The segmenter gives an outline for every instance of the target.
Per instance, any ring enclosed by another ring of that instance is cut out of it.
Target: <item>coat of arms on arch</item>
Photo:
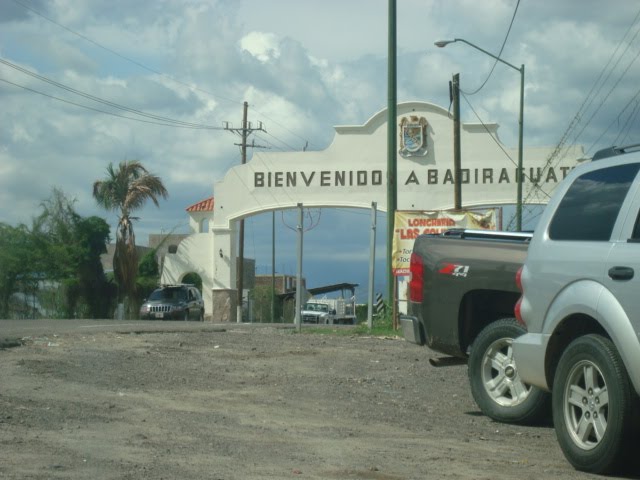
[[[403,156],[407,157],[414,156],[423,156],[428,153],[427,142],[427,130],[428,122],[424,117],[412,116],[406,116],[401,118],[400,125],[400,146],[399,153]]]

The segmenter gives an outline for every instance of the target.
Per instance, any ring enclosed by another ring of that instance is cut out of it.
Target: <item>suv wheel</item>
[[[481,411],[494,420],[507,423],[536,423],[549,414],[549,394],[535,387],[523,383],[519,376],[512,352],[513,340],[526,332],[513,318],[505,318],[491,323],[483,329],[472,344],[468,365],[468,373],[472,395]]]
[[[586,335],[573,341],[564,352],[559,362],[553,385],[553,418],[558,441],[566,458],[576,469],[599,474],[610,472],[620,465],[630,443],[630,438],[633,428],[633,411],[636,401],[631,389],[628,375],[617,350],[610,340],[599,335]]]

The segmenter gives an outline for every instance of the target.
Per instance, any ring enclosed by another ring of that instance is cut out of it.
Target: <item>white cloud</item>
[[[280,57],[279,41],[276,35],[271,33],[251,32],[244,36],[240,41],[241,48],[249,53],[260,61],[264,63]]]

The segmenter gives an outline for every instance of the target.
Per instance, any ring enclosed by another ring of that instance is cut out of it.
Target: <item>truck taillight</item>
[[[522,317],[521,312],[522,297],[520,297],[517,302],[514,308],[514,314],[517,321],[520,325],[521,324],[526,330],[527,326]]]
[[[515,304],[514,310],[514,314],[517,321],[525,328],[527,328],[526,324],[523,319],[521,313],[521,306],[523,298],[522,295]],[[522,280],[522,276],[523,266],[521,266],[516,273],[515,280],[517,288],[522,292],[523,292]]]
[[[517,271],[516,273],[515,280],[517,288],[522,292],[523,291],[522,282],[522,272],[524,267],[522,265]]]
[[[417,302],[419,303],[423,301],[424,267],[422,257],[412,252],[410,259],[410,273],[411,275],[409,283],[409,300],[412,302]]]

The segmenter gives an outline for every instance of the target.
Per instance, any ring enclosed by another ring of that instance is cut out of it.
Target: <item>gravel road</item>
[[[224,325],[214,331],[116,333],[112,332],[64,333],[54,337],[27,336],[22,346],[0,350],[0,473],[2,479],[318,479],[361,479],[384,480],[417,479],[575,479],[602,478],[574,471],[560,452],[551,426],[529,427],[498,424],[480,414],[469,393],[465,366],[431,367],[428,360],[436,354],[400,339],[296,333],[290,329]]]

